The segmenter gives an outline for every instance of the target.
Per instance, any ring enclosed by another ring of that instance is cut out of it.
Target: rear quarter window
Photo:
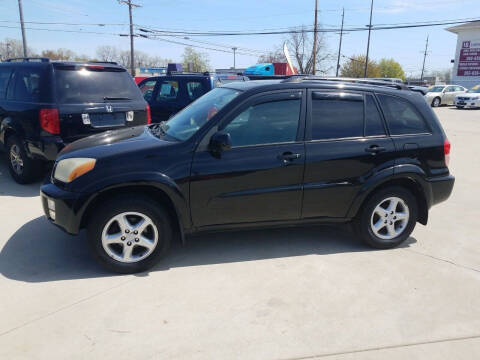
[[[429,133],[430,131],[423,118],[411,103],[406,100],[394,96],[384,95],[378,95],[379,100],[391,135],[399,135],[414,134]]]
[[[5,99],[6,95],[7,88],[8,82],[10,78],[12,72],[11,68],[4,67],[0,67],[0,99]]]

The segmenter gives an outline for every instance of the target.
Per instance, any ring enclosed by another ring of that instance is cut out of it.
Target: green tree
[[[182,62],[183,70],[187,72],[189,68],[188,65],[191,62],[192,66],[191,70],[195,72],[201,72],[208,71],[210,66],[209,63],[209,58],[207,54],[195,51],[192,47],[185,47],[184,52],[182,56]]]
[[[364,76],[364,71],[366,59],[366,56],[362,55],[352,56],[348,61],[343,64],[341,68],[340,73],[342,77],[363,78]],[[378,64],[374,61],[369,59],[368,65],[367,76],[368,78],[376,77],[380,77],[380,70]]]
[[[378,65],[380,72],[380,77],[391,78],[399,78],[403,80],[404,82],[405,78],[405,73],[400,64],[393,59],[390,59],[385,58],[381,59]]]

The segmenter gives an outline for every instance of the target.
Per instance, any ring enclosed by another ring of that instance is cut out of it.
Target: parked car
[[[224,74],[206,73],[169,73],[164,76],[151,77],[140,82],[138,85],[145,99],[150,105],[152,116],[152,121],[156,123],[167,120],[173,115],[212,89],[221,85],[237,81],[247,81],[248,77],[240,75]]]
[[[454,105],[454,100],[457,95],[465,93],[467,89],[461,86],[455,85],[436,85],[429,88],[429,90],[425,96],[426,101],[433,107],[437,107],[441,105]]]
[[[141,93],[131,77],[124,68],[114,63],[50,61],[46,58],[20,58],[0,63],[0,148],[6,150],[10,173],[15,181],[23,184],[34,180],[44,173],[42,169],[44,164],[55,160],[59,151],[67,144],[85,136],[113,129],[150,123],[148,104],[144,100]]]
[[[457,108],[479,108],[480,106],[480,85],[476,85],[466,93],[459,95],[456,96],[455,100],[455,104]]]
[[[417,222],[427,224],[429,207],[449,198],[455,180],[448,170],[450,144],[436,116],[421,96],[399,85],[376,85],[304,78],[293,78],[288,80],[236,82],[214,89],[171,118],[169,122],[125,129],[92,136],[71,144],[59,155],[51,177],[41,188],[41,199],[47,219],[73,235],[86,228],[92,254],[102,265],[113,271],[127,273],[145,270],[165,255],[176,234],[183,240],[185,235],[205,231],[326,223],[352,223],[358,236],[371,246],[384,249],[397,246],[409,237]]]

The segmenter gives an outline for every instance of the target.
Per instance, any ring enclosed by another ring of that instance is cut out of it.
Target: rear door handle
[[[378,153],[386,151],[386,148],[384,147],[379,146],[375,145],[373,145],[365,149],[365,151],[374,155]]]

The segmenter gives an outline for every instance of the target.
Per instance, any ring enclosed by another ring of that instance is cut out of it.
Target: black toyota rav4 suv
[[[46,58],[19,58],[0,63],[0,149],[5,150],[11,175],[19,183],[28,183],[45,174],[42,170],[44,164],[55,160],[58,153],[65,145],[80,138],[103,131],[133,125],[147,124],[149,120],[149,109],[133,79],[124,68],[114,63],[50,61]]]
[[[237,82],[210,91],[166,122],[97,134],[70,144],[60,153],[50,177],[41,188],[41,197],[45,214],[50,221],[73,235],[86,227],[91,250],[98,261],[113,271],[128,273],[147,269],[166,253],[173,238],[184,239],[187,234],[203,231],[333,222],[352,223],[357,235],[373,247],[386,249],[396,246],[409,237],[417,222],[427,224],[429,207],[449,198],[455,180],[448,168],[450,144],[437,118],[420,94],[395,84],[323,80],[298,77],[284,80]]]

